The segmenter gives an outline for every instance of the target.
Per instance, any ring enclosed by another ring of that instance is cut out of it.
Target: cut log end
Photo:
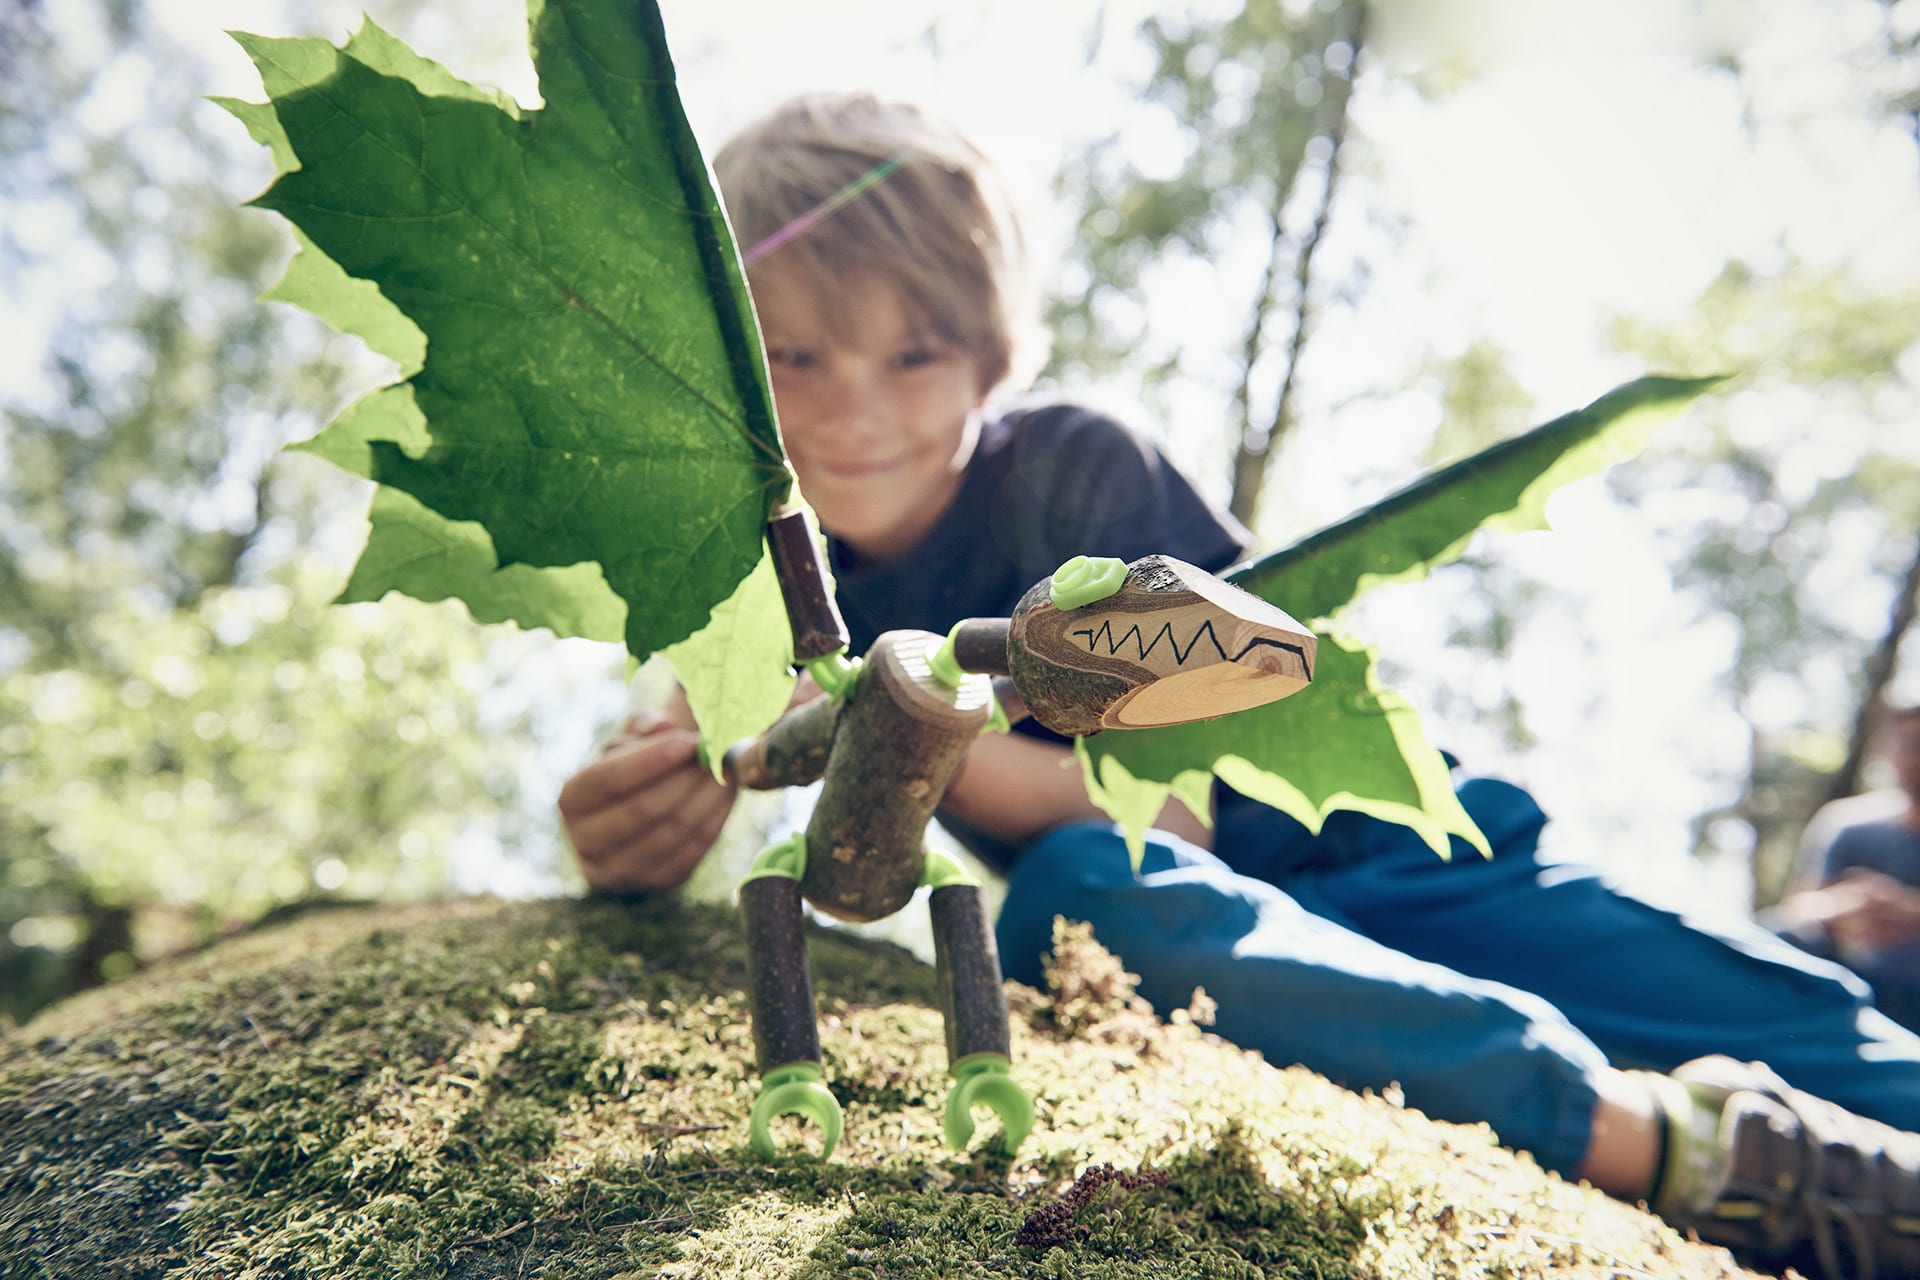
[[[1106,728],[1141,728],[1207,719],[1271,702],[1300,690],[1311,680],[1317,639],[1285,612],[1186,563],[1154,555],[1133,563],[1121,589],[1110,597],[1076,609],[1062,611],[1053,605],[1044,582],[1029,591],[1016,608],[1009,641],[1009,662],[1022,696],[1036,718],[1055,731],[1082,736]]]

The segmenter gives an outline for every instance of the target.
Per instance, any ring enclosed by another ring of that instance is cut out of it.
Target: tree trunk
[[[1860,790],[1859,776],[1884,710],[1884,694],[1894,675],[1903,638],[1911,630],[1920,607],[1920,540],[1916,540],[1914,553],[1895,599],[1888,626],[1865,664],[1865,683],[1855,717],[1845,760],[1832,779],[1823,798],[1824,803],[1855,794]]]
[[[1339,178],[1341,154],[1349,118],[1348,109],[1362,46],[1364,10],[1348,40],[1353,52],[1347,77],[1326,77],[1326,134],[1329,144],[1325,179],[1315,217],[1294,264],[1296,290],[1294,326],[1270,424],[1262,430],[1251,425],[1249,381],[1269,312],[1275,260],[1270,259],[1266,283],[1252,319],[1245,350],[1246,365],[1237,399],[1249,408],[1245,431],[1235,453],[1229,511],[1242,523],[1251,527],[1257,514],[1270,454],[1292,424],[1292,401],[1299,361],[1311,326],[1311,289],[1313,260],[1327,228]],[[1281,192],[1272,211],[1276,251],[1281,227],[1281,208],[1288,193]]]

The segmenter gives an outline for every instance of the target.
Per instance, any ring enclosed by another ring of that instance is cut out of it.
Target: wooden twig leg
[[[740,900],[748,946],[751,1016],[757,1063],[764,1079],[763,1091],[754,1108],[749,1128],[754,1146],[766,1158],[777,1154],[768,1123],[781,1114],[800,1114],[816,1120],[823,1134],[823,1158],[830,1155],[841,1130],[842,1118],[838,1102],[821,1082],[822,1068],[817,1019],[810,979],[799,884],[787,875],[771,874],[750,879],[741,885]]]
[[[944,1016],[950,1065],[977,1053],[1010,1054],[1009,1022],[996,941],[989,926],[978,885],[953,885],[932,890],[929,900],[935,946],[939,993]]]
[[[1033,1105],[1022,1087],[1011,1078],[1009,1023],[997,947],[977,884],[953,884],[932,889],[929,901],[934,936],[939,993],[945,1020],[950,1065],[957,1082],[946,1109],[943,1126],[950,1145],[964,1149],[973,1134],[972,1106],[990,1107],[1004,1122],[1003,1148],[1011,1155],[1032,1128]]]

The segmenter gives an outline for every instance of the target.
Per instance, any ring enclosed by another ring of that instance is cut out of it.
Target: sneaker
[[[1745,1256],[1769,1262],[1812,1260],[1828,1280],[1873,1280],[1877,1277],[1920,1276],[1920,1136],[1869,1120],[1789,1086],[1764,1065],[1711,1056],[1685,1064],[1672,1074],[1709,1116],[1718,1104],[1716,1147],[1723,1156],[1691,1210],[1662,1207],[1670,1223]]]

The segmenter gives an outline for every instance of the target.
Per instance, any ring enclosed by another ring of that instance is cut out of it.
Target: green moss
[[[1277,1071],[1179,1019],[1170,1027],[1145,1016],[1095,949],[1061,983],[1058,1002],[1014,987],[1016,1070],[1040,1104],[1037,1133],[1011,1162],[984,1143],[961,1154],[940,1145],[940,1112],[949,1086],[931,972],[897,950],[823,932],[811,941],[829,1081],[846,1110],[848,1133],[831,1163],[796,1154],[762,1162],[745,1143],[745,1118],[757,1089],[746,1009],[744,950],[731,912],[676,900],[510,903],[471,901],[416,908],[326,912],[294,921],[57,1006],[0,1043],[0,1273],[10,1277],[477,1277],[982,1276],[1411,1277],[1539,1274],[1554,1267],[1722,1276],[1726,1256],[1685,1244],[1650,1217],[1544,1175],[1478,1130],[1438,1125],[1297,1070]],[[1106,1190],[1075,1211],[1062,1242],[1042,1250],[1014,1243],[1021,1224],[1097,1164],[1165,1173],[1165,1185]],[[813,1139],[796,1125],[792,1151]]]

